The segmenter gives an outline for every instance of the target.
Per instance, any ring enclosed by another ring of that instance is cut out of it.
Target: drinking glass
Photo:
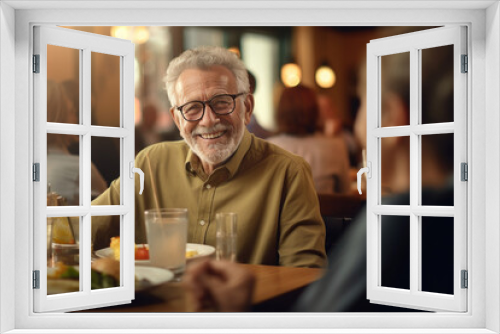
[[[226,260],[236,262],[237,256],[237,213],[216,213],[216,260]]]
[[[151,265],[171,270],[176,275],[183,273],[186,265],[186,258],[185,258],[187,238],[188,212],[187,208],[161,208],[159,209],[152,209],[145,211],[145,221],[147,236],[149,247],[150,261]]]

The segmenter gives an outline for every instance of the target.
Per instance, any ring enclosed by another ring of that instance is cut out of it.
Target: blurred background
[[[271,132],[276,130],[275,109],[280,92],[284,86],[293,86],[303,84],[332,99],[335,108],[345,127],[352,127],[359,102],[356,94],[357,74],[358,69],[365,56],[366,44],[372,39],[391,35],[391,30],[397,32],[401,27],[223,27],[106,26],[67,27],[68,28],[131,40],[135,45],[135,94],[136,98],[135,121],[137,125],[148,119],[143,115],[147,106],[154,106],[156,113],[155,125],[147,131],[161,134],[176,131],[168,111],[170,107],[164,87],[163,79],[169,61],[187,49],[202,45],[215,45],[229,48],[238,54],[256,78],[257,84],[255,95],[256,104],[254,112],[256,119],[263,128]],[[116,114],[118,108],[105,104],[118,99],[106,99],[102,101],[93,101],[93,108],[108,110],[95,115],[95,124],[112,124],[120,119]],[[120,93],[106,81],[113,80],[111,73],[92,73],[92,86],[94,90],[111,89],[106,93],[99,96],[113,96]],[[92,62],[108,62],[110,66],[100,66],[99,68],[117,68],[115,58],[100,54],[93,54]],[[59,52],[60,56],[50,58],[62,68],[61,64],[76,59]],[[53,79],[61,81],[71,78],[58,77]],[[61,76],[68,75],[68,71],[60,71]],[[74,70],[78,72],[78,64],[74,63]]]
[[[136,153],[146,146],[160,141],[181,139],[169,112],[170,107],[163,79],[170,61],[187,49],[203,45],[215,45],[230,49],[241,58],[256,79],[254,116],[248,130],[263,138],[279,134],[278,104],[282,93],[286,87],[304,86],[315,91],[318,107],[317,131],[327,136],[341,136],[346,146],[351,174],[356,172],[363,164],[362,151],[363,143],[358,143],[354,135],[354,124],[360,103],[359,92],[365,90],[364,69],[366,46],[370,40],[432,27],[309,27],[305,26],[283,27],[231,27],[99,26],[66,27],[67,28],[130,40],[135,44],[135,97]],[[92,125],[120,126],[120,93],[119,89],[120,57],[92,52],[91,86]],[[48,47],[48,79],[61,84],[74,107],[76,117],[48,120],[66,123],[78,123],[79,95],[79,50],[53,46]],[[120,143],[116,140],[95,138],[92,145],[100,148],[92,151],[92,160],[108,184],[119,175],[119,166],[115,163]],[[78,154],[79,142],[67,140],[71,154]],[[109,169],[110,164],[117,165]]]

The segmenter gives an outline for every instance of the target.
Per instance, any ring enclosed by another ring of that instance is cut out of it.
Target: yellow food
[[[67,217],[53,217],[52,234],[52,240],[54,243],[65,244],[74,244],[75,242],[69,225],[70,223]]]
[[[120,237],[113,237],[111,238],[110,247],[113,251],[114,255],[114,259],[118,261],[120,260]]]
[[[187,249],[186,252],[186,258],[190,258],[195,256],[198,255],[198,251],[196,250],[191,249]]]

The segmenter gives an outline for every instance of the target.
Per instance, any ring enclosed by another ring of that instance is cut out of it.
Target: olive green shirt
[[[139,184],[136,176],[135,217],[136,243],[147,243],[144,221],[144,211],[156,207],[154,189],[157,193],[159,205],[164,208],[188,208],[188,243],[210,244],[215,247],[215,213],[220,212],[236,212],[238,221],[237,261],[244,263],[307,267],[326,267],[325,240],[325,227],[322,219],[309,165],[301,158],[254,136],[246,130],[239,147],[232,157],[210,175],[206,174],[199,159],[184,141],[159,143],[149,146],[137,155],[135,165],[145,173],[143,195],[138,194]],[[92,217],[92,232],[94,249],[109,247],[109,237],[118,234],[119,224],[110,222],[104,217]],[[93,205],[119,204],[119,180],[115,180],[103,194],[93,201]],[[148,154],[151,166],[148,165]]]

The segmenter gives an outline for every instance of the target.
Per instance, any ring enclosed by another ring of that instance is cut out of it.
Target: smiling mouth
[[[203,139],[216,139],[221,137],[227,132],[225,131],[219,131],[221,132],[212,133],[200,134],[199,136]]]

